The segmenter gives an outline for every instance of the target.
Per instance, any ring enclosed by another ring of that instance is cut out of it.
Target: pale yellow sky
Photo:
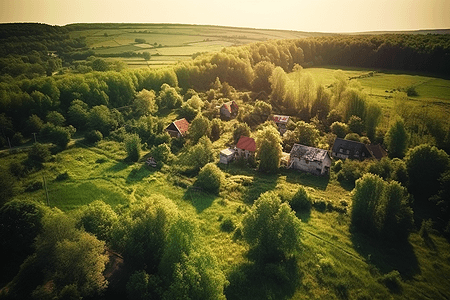
[[[97,22],[120,23],[172,23],[218,25],[244,27],[326,32],[346,32],[433,29],[450,29],[450,0],[308,0],[205,0],[130,0],[126,1],[108,0],[0,0],[0,22],[37,22],[55,25],[63,25],[73,23],[88,23]]]

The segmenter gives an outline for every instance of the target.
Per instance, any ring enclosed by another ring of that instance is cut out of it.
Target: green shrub
[[[85,139],[88,143],[92,143],[93,144],[98,142],[103,139],[103,136],[101,132],[97,130],[91,130],[85,134]]]
[[[222,180],[223,180],[223,173],[216,165],[212,163],[208,163],[201,169],[198,175],[195,185],[202,188],[204,190],[211,193],[216,194],[219,192]]]
[[[227,232],[233,232],[236,227],[233,220],[229,217],[225,219],[224,219],[221,224],[220,227],[222,231]]]
[[[312,199],[308,194],[306,190],[303,186],[301,186],[291,199],[289,203],[292,209],[298,212],[299,211],[306,210],[310,210],[312,205]]]
[[[50,158],[50,152],[48,148],[44,145],[39,143],[35,143],[32,147],[28,155],[29,160],[30,160],[37,163],[42,163],[46,161]]]
[[[128,155],[127,158],[131,160],[136,162],[140,159],[141,151],[141,141],[138,135],[136,134],[130,134],[125,137],[125,138],[124,142],[126,151]]]
[[[69,179],[70,177],[67,171],[65,172],[60,174],[54,179],[57,181],[63,181]]]
[[[16,161],[14,161],[9,165],[9,169],[10,173],[16,177],[21,177],[25,176],[25,167],[23,164]]]

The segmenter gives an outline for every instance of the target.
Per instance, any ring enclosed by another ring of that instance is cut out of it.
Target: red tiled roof
[[[247,150],[253,152],[257,151],[256,150],[256,144],[254,139],[245,136],[241,136],[237,144],[236,143],[236,148],[242,149],[243,150]]]
[[[189,127],[189,125],[188,121],[184,118],[177,120],[172,123],[176,126],[176,127],[180,133],[180,134],[184,135],[187,131]]]

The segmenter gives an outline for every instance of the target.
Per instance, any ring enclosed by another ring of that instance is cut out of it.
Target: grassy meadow
[[[144,164],[146,152],[138,163],[125,162],[126,153],[120,143],[108,141],[103,141],[95,146],[89,147],[79,142],[68,149],[53,156],[51,161],[44,163],[43,169],[30,175],[18,184],[17,188],[22,191],[32,183],[46,178],[50,205],[69,213],[76,213],[76,209],[95,200],[101,200],[117,209],[153,195],[161,194],[170,199],[178,206],[180,212],[198,225],[203,240],[213,250],[230,283],[226,289],[227,299],[445,299],[450,297],[450,245],[444,238],[433,235],[427,243],[415,232],[411,234],[408,244],[395,248],[349,231],[350,218],[346,211],[351,202],[351,189],[341,186],[332,172],[330,177],[319,177],[294,171],[281,169],[277,174],[265,175],[245,166],[232,165],[220,167],[225,174],[225,182],[219,197],[190,189],[195,179],[172,173],[168,166],[158,170],[149,167]],[[315,208],[310,212],[297,214],[302,221],[302,244],[298,259],[284,262],[286,270],[273,278],[261,277],[260,270],[255,270],[246,256],[248,246],[233,233],[221,229],[222,220],[229,219],[237,227],[254,201],[263,192],[274,190],[284,199],[295,193],[300,185],[304,186],[315,201],[324,203],[324,209]],[[45,189],[20,193],[16,198],[21,199],[30,198],[46,204]],[[2,166],[26,159],[26,152],[2,156]],[[220,149],[230,137],[226,134],[213,144],[215,149]],[[57,180],[58,175],[68,172],[66,180]],[[289,285],[284,278],[290,278]]]
[[[145,50],[152,55],[151,60],[147,62],[142,58],[119,58],[131,68],[152,67],[158,67],[170,65],[176,62],[190,60],[193,54],[207,52],[217,52],[225,47],[275,39],[293,39],[319,35],[314,33],[282,30],[274,30],[212,26],[164,24],[115,24],[114,29],[94,24],[88,28],[75,29],[69,33],[72,38],[84,37],[89,48],[97,54],[107,58],[111,56],[110,60],[117,60],[116,55],[125,52],[141,53]],[[143,39],[146,43],[136,43],[135,39]]]

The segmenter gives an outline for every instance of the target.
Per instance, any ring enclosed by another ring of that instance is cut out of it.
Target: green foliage
[[[168,162],[171,155],[171,151],[170,146],[165,143],[163,143],[153,148],[151,152],[153,157],[157,162],[158,163],[166,163]]]
[[[151,59],[151,55],[148,51],[144,51],[142,54],[144,59],[147,61]]]
[[[353,115],[349,118],[348,123],[348,127],[351,132],[356,133],[360,135],[363,133],[364,128],[364,124],[361,118],[357,116]]]
[[[30,134],[34,133],[38,133],[40,131],[44,124],[42,120],[36,114],[32,114],[28,119],[27,121],[26,128],[26,132]]]
[[[224,176],[222,172],[214,163],[209,163],[200,169],[195,185],[210,193],[217,194],[219,193],[222,181],[224,180]]]
[[[158,108],[156,104],[156,96],[154,91],[152,90],[149,91],[145,89],[144,89],[137,93],[135,98],[133,102],[133,109],[138,117],[145,116],[150,114],[154,114],[158,109]]]
[[[268,118],[272,111],[272,107],[270,104],[263,101],[257,100],[253,106],[253,110],[243,117],[244,121],[251,126],[255,126],[265,122]]]
[[[94,144],[102,140],[103,138],[103,136],[101,132],[97,130],[90,130],[92,131],[88,131],[85,135],[85,138],[88,143],[90,143]]]
[[[364,93],[354,88],[347,88],[342,95],[344,103],[344,115],[346,120],[349,121],[352,116],[356,116],[362,119],[362,121],[365,116],[366,109],[367,99],[366,101],[367,95]]]
[[[222,131],[222,123],[220,119],[218,118],[214,118],[211,122],[211,126],[210,137],[212,141],[215,141],[219,139],[221,135]]]
[[[117,221],[114,224],[111,236],[111,244],[113,248],[121,253],[126,261],[134,268],[141,269],[145,266],[145,270],[150,273],[155,273],[161,260],[171,226],[178,217],[178,211],[176,206],[169,200],[162,196],[155,196],[151,198],[147,198],[133,204],[119,216]]]
[[[112,229],[119,218],[109,205],[100,200],[96,200],[85,206],[81,208],[77,223],[77,227],[82,228],[88,232],[93,234],[100,240],[109,242]]]
[[[180,159],[183,164],[192,168],[196,173],[204,166],[208,163],[214,161],[214,153],[212,147],[212,143],[206,135],[200,138],[197,144],[189,148],[186,154],[184,151],[181,155],[183,156]]]
[[[364,174],[364,170],[365,168],[364,164],[358,161],[347,159],[341,165],[342,169],[337,172],[337,177],[338,181],[343,182],[347,182],[353,185],[357,179],[359,179]]]
[[[352,225],[360,231],[394,241],[406,241],[413,223],[412,219],[413,213],[408,203],[408,196],[405,188],[395,181],[385,182],[381,177],[371,174],[365,174],[362,178],[356,181],[356,186],[352,193],[352,200],[353,202],[351,215]]]
[[[157,104],[159,108],[160,109],[165,107],[171,109],[180,107],[182,103],[182,98],[174,87],[169,86],[169,85],[165,83],[161,86],[161,90],[156,101]]]
[[[233,140],[236,145],[240,138],[242,136],[250,137],[250,132],[251,132],[250,128],[247,123],[237,123],[234,125],[233,134]]]
[[[233,232],[235,230],[236,226],[232,218],[228,217],[222,221],[220,225],[220,229],[225,232]]]
[[[64,124],[66,120],[62,114],[56,111],[52,111],[48,113],[46,117],[47,122],[48,122],[56,126],[64,126]]]
[[[260,160],[259,169],[266,172],[276,172],[279,168],[281,157],[282,152],[281,139],[279,132],[272,126],[267,126],[263,129],[258,131],[256,140],[257,156]]]
[[[292,209],[297,212],[308,210],[310,210],[312,205],[313,200],[312,200],[311,196],[307,193],[306,189],[302,186],[300,186],[296,193],[294,195],[290,200],[289,203]]]
[[[268,192],[263,194],[255,201],[250,212],[245,215],[242,224],[244,240],[248,242],[250,247],[250,257],[258,264],[263,264],[273,262],[279,262],[295,253],[300,244],[300,221],[287,203],[282,203],[278,196],[272,192]]]
[[[299,121],[294,125],[296,129],[286,131],[283,136],[283,140],[285,147],[291,148],[295,142],[296,143],[313,147],[317,146],[320,134],[319,130],[315,126],[315,125],[311,123],[307,123],[303,121]]]
[[[145,300],[148,299],[160,299],[163,293],[162,286],[162,282],[158,275],[152,274],[151,276],[142,270],[141,271],[137,271],[132,274],[129,279],[126,286],[127,294],[129,299]]]
[[[69,128],[65,127],[57,126],[52,130],[51,134],[51,138],[52,142],[62,149],[65,149],[70,141],[71,137],[71,132],[70,134]]]
[[[188,132],[189,137],[195,145],[199,140],[200,138],[204,136],[208,136],[210,133],[210,121],[205,117],[201,115],[198,115],[192,122],[189,127],[189,131]]]
[[[162,260],[159,269],[161,274],[165,276],[168,288],[164,295],[163,299],[224,299],[223,290],[227,282],[224,275],[220,269],[216,259],[209,249],[202,245],[197,237],[197,229],[189,220],[181,218],[171,227],[170,232]]]
[[[270,76],[271,76],[274,69],[275,69],[275,65],[273,63],[266,61],[261,61],[256,64],[253,68],[254,74],[255,74],[254,78],[252,82],[252,90],[256,92],[264,91],[269,94],[271,93],[271,85],[269,81]]]
[[[51,154],[47,146],[44,145],[39,143],[34,143],[28,154],[28,159],[33,162],[36,163],[41,164],[49,159]]]
[[[357,142],[361,142],[361,137],[356,133],[348,133],[344,138],[344,139],[349,140],[355,141]]]
[[[96,71],[100,71],[104,72],[109,70],[109,65],[105,60],[101,58],[96,58],[98,59],[93,60],[91,65],[93,70]]]
[[[67,286],[76,283],[77,289],[80,295],[85,297],[98,295],[105,290],[107,286],[107,282],[103,274],[108,258],[105,252],[105,244],[93,236],[75,228],[75,221],[63,213],[54,209],[51,213],[45,215],[42,220],[43,228],[41,233],[36,240],[36,263],[41,269],[46,276],[39,279],[43,285],[52,279],[55,285],[55,289],[51,292],[57,294]]]
[[[337,122],[333,122],[330,127],[332,133],[336,134],[336,136],[340,138],[344,138],[349,132],[350,129],[349,128],[347,124],[341,122],[335,121]]]
[[[85,105],[85,103],[80,100],[74,100],[68,110],[68,123],[74,126],[79,129],[83,129],[86,128],[88,120],[88,113],[87,108]]]
[[[2,249],[11,255],[14,253],[19,253],[30,254],[32,249],[32,245],[36,237],[40,232],[42,228],[41,220],[44,214],[44,209],[39,203],[27,200],[22,201],[16,200],[12,200],[3,205],[0,209],[0,242]]]
[[[391,178],[391,174],[393,171],[393,167],[389,158],[385,157],[380,160],[380,161],[376,160],[371,162],[367,167],[367,172],[374,174],[379,176],[385,180],[387,180]]]
[[[379,277],[378,281],[383,284],[392,292],[396,293],[400,293],[402,289],[401,281],[402,283],[402,281],[400,273],[396,270],[392,270],[392,271],[384,275],[380,278]]]
[[[402,159],[407,149],[408,143],[408,136],[403,119],[398,117],[392,124],[389,129],[385,136],[384,141],[387,146],[388,153],[391,158],[397,157]]]
[[[365,115],[364,117],[365,131],[367,135],[371,140],[375,140],[376,129],[378,125],[382,118],[382,111],[381,106],[376,103],[372,101],[367,104]]]
[[[107,136],[111,130],[115,129],[118,125],[118,123],[109,109],[104,105],[99,105],[101,106],[96,106],[92,108],[89,112],[88,117],[88,127],[92,130],[97,130],[101,132],[103,136]]]
[[[444,172],[448,170],[450,165],[449,157],[445,151],[437,149],[436,147],[427,144],[423,144],[410,149],[407,153],[404,159],[409,179],[409,191],[419,199],[424,200],[428,199],[430,196],[436,194],[439,188],[439,182],[438,180]]]
[[[124,140],[125,150],[126,150],[128,159],[135,162],[139,160],[141,155],[141,140],[137,134],[129,134],[127,135],[126,135]]]

